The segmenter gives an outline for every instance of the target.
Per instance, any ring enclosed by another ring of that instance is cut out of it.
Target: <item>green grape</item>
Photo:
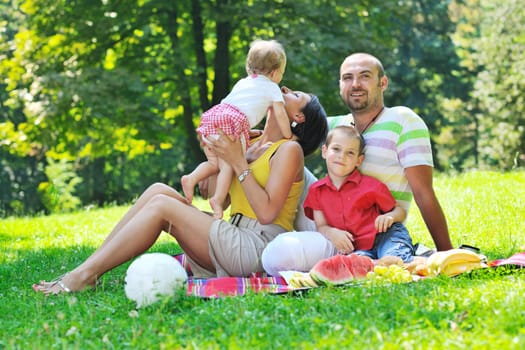
[[[367,273],[367,278],[369,283],[372,284],[398,283],[406,283],[412,281],[411,273],[402,266],[398,265],[383,266],[379,265],[374,267],[374,270]]]
[[[374,267],[374,272],[379,275],[385,275],[388,269],[388,267],[387,266],[383,266],[379,265]]]

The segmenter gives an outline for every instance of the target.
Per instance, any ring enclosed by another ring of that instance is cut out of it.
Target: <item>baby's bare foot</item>
[[[193,194],[195,185],[192,180],[190,175],[185,175],[181,177],[181,183],[184,195],[189,204],[193,203],[192,202]]]
[[[219,204],[215,198],[211,198],[209,202],[212,210],[213,210],[213,215],[214,219],[222,219],[223,215],[223,209],[221,205]]]

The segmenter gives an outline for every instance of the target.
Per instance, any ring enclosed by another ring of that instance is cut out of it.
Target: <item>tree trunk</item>
[[[217,0],[217,6],[216,11],[217,15],[216,28],[217,45],[215,54],[214,67],[215,76],[212,103],[214,105],[218,103],[229,93],[230,87],[230,74],[229,70],[230,64],[229,45],[232,33],[230,22],[231,18],[224,14],[227,10],[228,0]]]
[[[190,84],[184,70],[188,66],[180,55],[174,59],[175,70],[174,70],[179,88],[177,92],[181,101],[183,108],[183,125],[187,135],[188,135],[188,146],[190,153],[189,158],[194,160],[196,162],[200,162],[206,160],[196,136],[195,127],[193,123],[193,111],[190,90]],[[179,46],[179,39],[177,35],[178,24],[177,23],[177,12],[174,10],[168,12],[166,30],[170,39],[172,51],[175,54],[182,51]]]
[[[191,15],[192,13],[192,25],[193,31],[195,52],[197,64],[197,80],[201,109],[204,111],[210,107],[210,103],[208,99],[207,78],[207,65],[204,47],[203,20],[202,22],[202,8],[199,1],[194,0],[192,3]]]

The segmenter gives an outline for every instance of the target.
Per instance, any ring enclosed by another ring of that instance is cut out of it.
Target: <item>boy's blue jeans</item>
[[[410,262],[413,260],[414,250],[412,240],[405,226],[401,223],[395,223],[385,232],[377,234],[373,246],[371,250],[357,250],[352,253],[367,256],[373,259],[378,259],[384,256],[396,256],[400,258],[405,262]]]

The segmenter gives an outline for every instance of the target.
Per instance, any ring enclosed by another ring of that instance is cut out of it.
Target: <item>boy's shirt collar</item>
[[[346,184],[349,183],[353,183],[357,185],[361,182],[362,176],[362,175],[358,169],[357,168],[353,171],[347,176],[342,185],[341,188]],[[318,185],[320,186],[325,185],[337,191],[337,189],[330,178],[328,174],[327,176],[320,180]]]

